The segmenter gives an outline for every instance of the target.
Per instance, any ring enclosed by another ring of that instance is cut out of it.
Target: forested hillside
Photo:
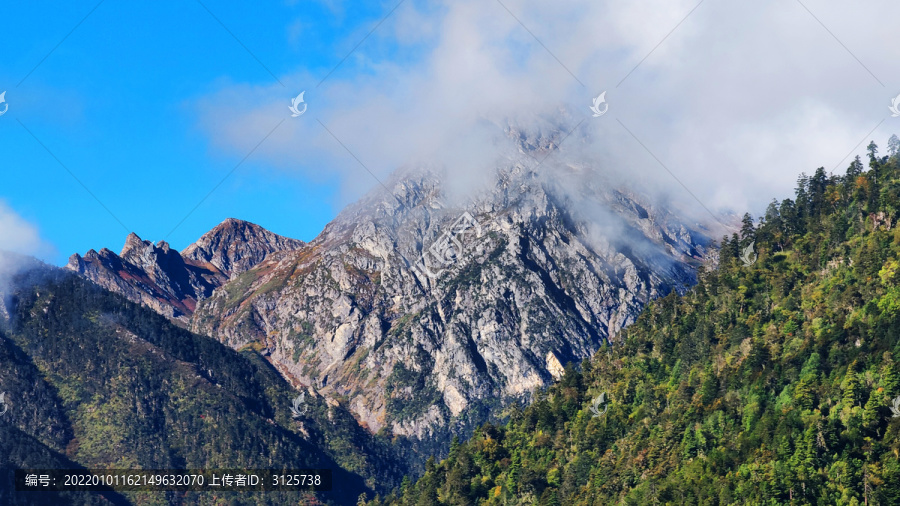
[[[874,143],[869,145],[868,168],[857,158],[843,175],[829,175],[822,169],[799,178],[795,198],[772,202],[759,221],[745,215],[741,234],[722,240],[719,268],[702,272],[697,286],[684,296],[670,295],[651,304],[613,346],[604,348],[578,369],[569,365],[564,378],[524,411],[515,411],[505,426],[484,425],[466,444],[455,443],[447,460],[429,462],[423,478],[369,504],[414,505],[449,504],[635,504],[900,504],[900,418],[891,412],[892,400],[900,396],[900,203],[900,142],[894,135],[889,142],[888,156],[880,156]]]
[[[297,394],[268,362],[252,349],[237,352],[209,338],[198,336],[178,327],[156,313],[70,274],[57,273],[38,283],[15,290],[11,325],[0,333],[0,391],[6,392],[6,411],[0,418],[0,504],[102,504],[98,494],[38,495],[12,492],[11,469],[20,468],[161,469],[272,469],[333,468],[334,491],[316,496],[301,493],[217,494],[234,504],[296,504],[299,499],[314,504],[330,500],[338,504],[353,502],[360,492],[386,486],[409,470],[389,443],[366,432],[345,408],[306,394],[301,418],[295,419],[290,411],[291,401]],[[198,493],[127,493],[106,495],[114,503],[165,504],[194,504],[201,500]]]

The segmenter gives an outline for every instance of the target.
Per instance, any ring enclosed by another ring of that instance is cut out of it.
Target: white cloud
[[[761,210],[772,197],[788,197],[798,173],[822,166],[831,171],[886,115],[890,98],[900,92],[900,37],[891,21],[900,18],[900,3],[882,0],[854,4],[821,0],[803,1],[815,17],[798,2],[767,0],[751,3],[704,1],[688,18],[697,1],[677,0],[539,2],[535,0],[503,0],[503,4],[553,53],[546,51],[499,2],[464,0],[423,5],[407,2],[370,37],[337,72],[316,88],[321,77],[299,72],[282,80],[292,89],[307,90],[308,113],[299,118],[290,118],[253,154],[287,170],[302,169],[311,174],[335,174],[344,181],[347,199],[377,184],[318,122],[325,124],[382,181],[399,165],[421,162],[443,164],[462,182],[484,171],[496,154],[484,127],[486,119],[495,124],[536,121],[542,127],[563,108],[573,113],[570,125],[587,117],[581,132],[563,146],[563,150],[585,149],[601,167],[667,188],[675,198],[691,198],[621,126],[620,120],[708,207]],[[201,123],[218,148],[243,157],[285,116],[290,99],[279,84],[264,88],[231,83],[197,104]],[[607,89],[610,112],[601,118],[590,118],[590,98]],[[870,136],[882,145],[893,131],[900,131],[900,120],[889,118]],[[852,156],[836,167],[842,174]],[[853,154],[862,153],[869,138]]]
[[[53,248],[41,238],[37,228],[25,220],[4,202],[0,199],[0,251],[12,252],[22,255],[39,256],[45,256],[52,253]]]

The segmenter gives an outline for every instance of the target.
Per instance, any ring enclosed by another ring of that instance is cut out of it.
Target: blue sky
[[[10,109],[0,119],[0,246],[62,264],[71,253],[106,247],[118,252],[130,230],[153,242],[164,239],[180,250],[228,216],[249,220],[283,235],[309,241],[349,202],[383,182],[399,165],[423,163],[447,168],[452,187],[471,193],[496,164],[498,151],[492,137],[508,124],[543,130],[566,110],[580,130],[561,150],[580,149],[581,163],[621,175],[631,187],[682,201],[682,208],[702,214],[705,208],[760,214],[771,199],[789,196],[799,172],[821,167],[840,174],[871,139],[884,146],[889,135],[900,131],[900,119],[889,116],[888,105],[900,92],[900,37],[891,20],[900,19],[900,5],[894,0],[875,0],[857,5],[835,0],[723,2],[688,0],[573,0],[563,3],[534,0],[416,0],[398,1],[286,0],[252,4],[221,0],[184,0],[141,3],[91,0],[60,3],[17,2],[4,6],[4,28],[0,35],[0,88]],[[289,100],[303,90],[310,110],[298,119],[289,117]],[[593,119],[588,107],[605,90],[610,114]],[[204,201],[204,197],[246,157],[245,161]],[[540,170],[556,170],[552,158]]]
[[[315,2],[250,4],[243,2],[204,0],[204,4],[258,58],[262,65],[196,1],[130,2],[104,1],[66,40],[60,42],[97,4],[94,0],[56,3],[51,7],[41,2],[15,2],[4,6],[5,29],[0,34],[3,51],[0,84],[10,109],[0,120],[0,165],[0,197],[24,219],[34,224],[57,251],[45,260],[61,264],[71,253],[106,247],[118,251],[128,230],[154,242],[164,238],[181,249],[226,217],[247,218],[283,235],[310,240],[337,212],[336,181],[326,176],[312,179],[300,173],[278,172],[251,156],[173,233],[168,234],[244,156],[220,150],[198,126],[192,102],[231,83],[268,86],[282,78],[285,97],[299,93],[285,77],[300,68],[323,78],[385,13],[381,3],[359,4],[346,10]],[[337,70],[334,77],[355,73],[352,58]],[[83,183],[84,187],[58,163],[62,163]]]

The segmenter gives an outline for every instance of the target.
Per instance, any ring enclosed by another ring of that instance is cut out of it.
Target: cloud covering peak
[[[653,185],[699,207],[761,211],[767,201],[790,191],[800,171],[812,172],[818,166],[841,173],[871,138],[881,142],[900,127],[890,122],[887,106],[900,89],[900,69],[890,63],[900,58],[900,45],[891,19],[900,19],[900,4],[881,0],[859,4],[818,1],[796,3],[767,0],[752,3],[639,0],[634,2],[505,0],[501,3],[465,0],[450,2],[405,2],[327,79],[303,69],[282,80],[291,89],[306,90],[307,114],[286,120],[290,98],[281,85],[261,86],[230,82],[196,103],[201,125],[217,148],[243,156],[272,132],[253,154],[281,168],[340,178],[348,201],[378,184],[366,171],[384,181],[393,170],[406,164],[442,164],[461,186],[475,180],[515,143],[497,133],[510,123],[528,129],[578,128],[560,149],[575,150],[607,171],[637,177],[640,185]],[[605,90],[610,112],[596,119],[589,109],[593,98]]]

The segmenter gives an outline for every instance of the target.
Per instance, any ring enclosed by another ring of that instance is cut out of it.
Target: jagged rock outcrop
[[[83,257],[77,253],[71,256],[65,268],[78,273],[104,288],[123,295],[130,300],[143,304],[168,317],[177,320],[186,325],[200,300],[211,295],[214,289],[273,254],[298,248],[304,244],[300,241],[279,236],[256,225],[240,220],[228,219],[203,236],[195,243],[187,247],[184,255],[173,249],[163,240],[155,244],[143,240],[133,233],[128,236],[120,255],[105,248],[99,251],[90,250]]]
[[[519,160],[498,171],[495,183],[463,205],[445,205],[441,178],[425,171],[395,177],[391,195],[377,191],[343,211],[315,240],[295,251],[265,260],[221,287],[200,303],[192,319],[192,330],[222,339],[234,348],[257,342],[280,370],[316,387],[326,396],[343,399],[371,431],[386,427],[395,433],[422,437],[460,421],[475,423],[490,417],[490,411],[553,381],[565,363],[587,358],[633,319],[649,300],[695,283],[695,269],[706,252],[711,235],[700,226],[684,222],[640,196],[602,184],[579,184],[577,196],[559,184],[561,172],[549,179],[527,169]],[[558,169],[575,178],[581,170],[561,165]]]
[[[301,241],[281,236],[267,230],[257,225],[245,221],[229,218],[182,251],[181,255],[186,261],[195,265],[206,266],[225,274],[231,279],[257,265],[273,253],[298,249],[305,244]]]

